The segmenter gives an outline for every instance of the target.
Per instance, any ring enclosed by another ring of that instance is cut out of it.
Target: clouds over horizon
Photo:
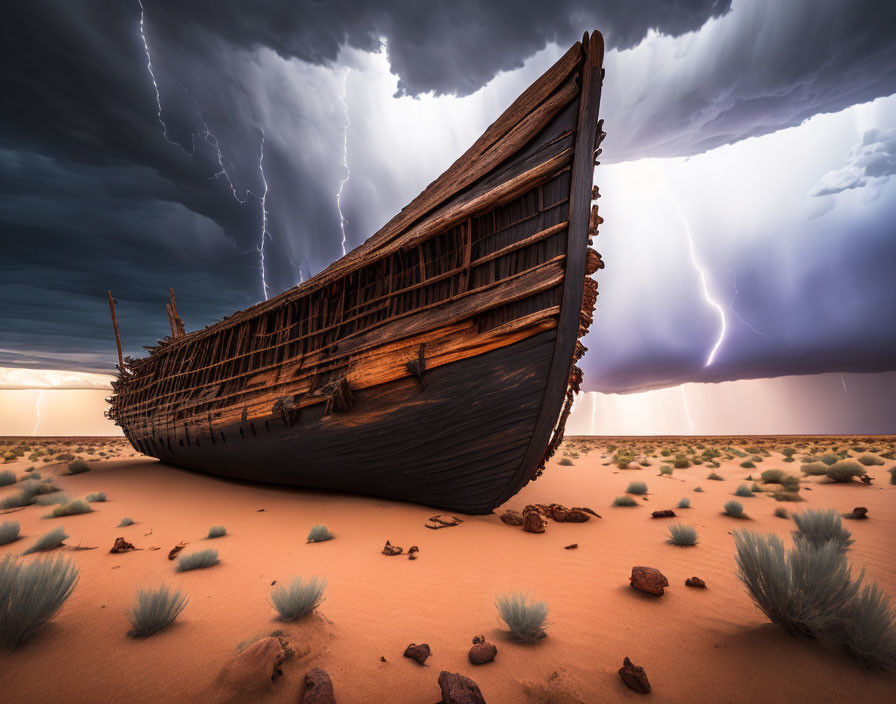
[[[342,177],[343,80],[349,112],[348,155],[352,175],[343,196],[350,248],[358,245],[448,166],[517,95],[589,27],[603,30],[608,49],[602,110],[609,134],[603,150],[609,176],[599,169],[603,209],[612,214],[612,170],[641,159],[693,157],[667,172],[687,184],[688,217],[701,211],[702,180],[715,175],[699,166],[700,156],[800,125],[817,113],[834,113],[896,93],[896,7],[864,2],[649,0],[634,13],[626,2],[534,2],[492,3],[469,1],[431,6],[415,3],[253,3],[144,1],[146,30],[167,138],[163,133],[139,28],[140,3],[46,1],[15,5],[14,19],[0,26],[0,88],[7,99],[0,111],[0,295],[13,303],[0,313],[5,333],[0,362],[57,367],[60,354],[88,369],[110,368],[114,355],[104,289],[111,288],[119,301],[123,338],[131,355],[166,333],[165,298],[173,285],[187,327],[194,330],[261,298],[259,245],[264,241],[266,274],[273,294],[320,270],[340,255],[335,192]],[[806,157],[812,168],[767,160],[769,182],[798,179],[813,204],[764,197],[762,178],[751,181],[752,207],[765,213],[748,227],[731,219],[745,185],[728,178],[713,217],[693,227],[718,280],[715,237],[739,239],[720,250],[738,258],[738,309],[774,318],[780,297],[806,296],[810,286],[760,285],[773,207],[799,211],[806,219],[785,218],[789,243],[805,238],[806,221],[823,218],[835,246],[856,230],[857,257],[872,267],[887,251],[885,217],[892,215],[893,139],[889,112],[843,145],[814,144],[827,158]],[[649,279],[683,294],[656,300],[668,318],[684,320],[691,345],[660,347],[595,363],[594,377],[625,388],[707,378],[700,361],[713,325],[682,261],[678,273],[651,269]],[[789,373],[813,366],[774,324],[764,340],[750,340],[739,360],[720,354],[721,379],[756,372]],[[601,281],[598,324],[610,340],[639,339],[624,320],[599,314],[612,301],[651,330],[654,315],[627,304],[637,296],[630,277],[615,277],[608,269]],[[626,272],[645,242],[655,242],[660,222],[630,222],[633,238],[607,216],[599,249]],[[797,274],[836,264],[805,241],[798,249],[776,251]],[[818,357],[822,369],[854,368],[861,358],[839,346],[833,329]],[[866,214],[831,220],[850,199],[871,190],[882,200]],[[883,294],[852,276],[846,303]],[[637,178],[619,181],[618,205],[641,188]],[[261,198],[266,180],[269,236],[261,239]],[[662,191],[647,189],[648,209],[663,201]]]

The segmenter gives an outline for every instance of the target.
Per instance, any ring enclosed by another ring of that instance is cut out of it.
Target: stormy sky
[[[344,241],[335,197],[341,185],[346,249],[359,245],[446,168],[529,83],[551,65],[586,29],[599,28],[608,42],[602,111],[608,135],[597,177],[605,222],[596,245],[607,260],[585,365],[587,390],[632,391],[681,383],[827,372],[876,372],[896,367],[896,5],[868,0],[681,0],[607,1],[303,2],[38,0],[6,7],[0,30],[0,366],[111,371],[116,356],[104,291],[114,291],[126,352],[134,356],[168,332],[165,303],[170,285],[188,329],[195,329],[297,284],[341,256]]]

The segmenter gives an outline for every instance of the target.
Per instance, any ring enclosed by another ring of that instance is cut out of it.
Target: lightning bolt
[[[595,435],[595,422],[597,403],[597,396],[596,392],[592,392],[592,408],[590,430],[591,428],[591,435]]]
[[[347,101],[347,80],[349,69],[346,67],[343,77],[342,91],[339,97],[342,104],[345,121],[343,128],[343,158],[342,165],[345,171],[345,176],[340,182],[336,197],[336,201],[340,222],[341,236],[342,234],[341,246],[343,257],[346,253],[346,243],[347,241],[345,228],[346,220],[343,214],[341,205],[344,186],[349,181],[351,174],[348,164],[348,160],[347,141],[348,131],[351,126]]]
[[[716,354],[724,339],[727,328],[727,322],[724,310],[720,304],[712,298],[709,290],[706,273],[697,258],[695,245],[689,224],[685,218],[679,203],[672,195],[667,183],[662,180],[665,193],[674,207],[688,242],[691,262],[698,275],[704,298],[707,304],[717,312],[720,319],[720,331],[717,339],[710,351],[705,362],[704,367],[712,365]]]
[[[191,146],[189,150],[179,143],[170,138],[163,115],[159,87],[153,68],[151,55],[145,29],[145,13],[142,0],[137,0],[140,10],[139,30],[146,59],[146,68],[152,83],[157,110],[157,117],[164,139],[169,143],[179,147],[186,155],[193,156],[196,149],[196,137],[200,138],[214,150],[219,170],[209,178],[224,180],[233,198],[241,205],[246,205],[250,195],[259,201],[261,212],[261,232],[256,250],[259,254],[263,294],[266,301],[269,297],[269,286],[266,280],[265,263],[265,240],[272,239],[268,226],[267,196],[269,190],[264,170],[264,152],[265,132],[261,130],[261,144],[258,164],[264,190],[259,196],[247,188],[244,197],[240,197],[229,171],[225,164],[226,158],[221,148],[219,141],[209,127],[197,101],[192,97],[184,86],[178,81],[187,97],[196,107],[195,113],[202,126],[200,130],[191,133]],[[343,253],[345,253],[345,236],[343,227]]]
[[[767,334],[757,329],[751,324],[744,319],[734,307],[734,302],[739,292],[737,285],[737,280],[736,275],[730,266],[726,263],[728,269],[732,276],[734,288],[734,294],[728,307],[741,323],[752,330],[756,335],[765,336]]]
[[[259,169],[263,184],[263,192],[259,199],[260,200],[262,220],[260,242],[258,248],[260,259],[260,265],[263,293],[266,301],[268,299],[268,286],[265,275],[265,239],[270,237],[267,227],[267,214],[266,201],[268,193],[268,186],[263,167],[265,135],[262,129],[259,162]]]
[[[36,435],[41,421],[40,410],[40,405],[44,392],[45,391],[41,390],[38,396],[35,409],[36,411],[36,421],[31,435]]]
[[[845,393],[849,392],[848,391],[844,376],[842,375],[840,376],[843,388]]]

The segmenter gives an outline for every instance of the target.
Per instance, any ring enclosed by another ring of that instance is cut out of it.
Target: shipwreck
[[[590,276],[604,264],[590,246],[600,224],[593,175],[604,134],[599,116],[604,45],[600,32],[585,35],[519,97],[452,166],[366,242],[303,284],[197,331],[186,333],[172,294],[168,310],[171,334],[138,359],[123,358],[115,322],[120,366],[108,412],[137,451],[171,464],[240,479],[387,497],[473,514],[489,513],[538,476],[559,445],[582,374],[575,364],[586,351],[579,340],[591,326],[598,286]]]

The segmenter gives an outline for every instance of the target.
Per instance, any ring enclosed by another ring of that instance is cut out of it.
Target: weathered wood
[[[344,489],[423,502],[461,511],[485,512],[532,478],[558,443],[581,375],[572,363],[585,351],[575,338],[590,327],[596,287],[584,285],[587,235],[598,222],[580,202],[591,192],[582,164],[591,165],[599,132],[594,80],[599,35],[578,44],[514,103],[458,161],[367,242],[306,283],[197,332],[184,334],[172,290],[168,307],[172,336],[160,341],[147,358],[128,362],[115,383],[110,414],[140,451],[190,467],[265,481]]]
[[[119,330],[117,321],[115,305],[111,292],[111,290],[107,291],[107,292],[116,343],[119,362],[119,368],[123,370],[124,366],[122,348]]]

